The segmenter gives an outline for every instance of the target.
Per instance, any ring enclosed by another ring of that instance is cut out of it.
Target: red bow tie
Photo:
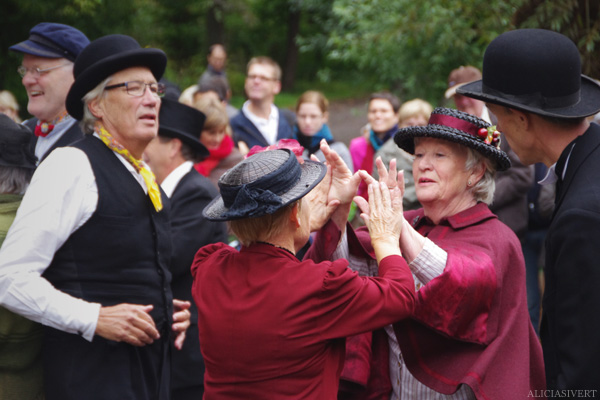
[[[39,137],[45,137],[54,129],[55,125],[47,123],[48,122],[43,122],[37,124],[34,131],[34,134]]]

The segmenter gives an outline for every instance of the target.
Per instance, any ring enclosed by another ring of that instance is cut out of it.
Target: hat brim
[[[146,67],[150,69],[157,81],[161,78],[166,68],[167,59],[166,55],[162,50],[143,48],[121,53],[119,53],[101,60],[82,71],[73,84],[67,96],[66,103],[67,110],[71,116],[78,120],[83,119],[83,109],[84,105],[82,99],[89,91],[93,89],[106,78],[115,73],[128,68],[135,67]]]
[[[457,84],[447,89],[445,93],[445,98],[448,99],[449,99],[455,95],[458,88],[465,85],[465,83],[459,83],[461,84]]]
[[[301,176],[297,183],[289,190],[285,193],[278,196],[282,199],[282,204],[280,208],[284,207],[303,197],[313,189],[323,178],[327,171],[327,167],[323,163],[306,160],[301,164]],[[214,221],[224,221],[247,218],[244,215],[234,218],[223,216],[229,210],[224,204],[222,196],[218,196],[203,209],[203,216],[208,219]],[[256,215],[252,218],[263,216],[261,215]]]
[[[487,102],[504,106],[544,116],[569,119],[570,118],[583,118],[600,112],[600,86],[593,79],[581,74],[580,101],[576,104],[572,106],[561,108],[541,108],[536,105],[527,104],[526,102],[515,97],[514,99],[508,99],[495,94],[486,93],[483,84],[483,80],[479,80],[462,86],[457,89],[457,93],[465,96],[470,97]]]
[[[399,147],[413,155],[415,151],[414,139],[418,137],[426,137],[445,140],[466,146],[478,152],[487,158],[494,162],[495,166],[498,171],[503,171],[508,169],[511,165],[510,159],[504,152],[456,129],[442,125],[431,124],[426,126],[414,126],[400,129],[394,136],[394,140]]]
[[[169,127],[161,126],[159,123],[159,135],[166,136],[179,139],[186,144],[195,151],[198,157],[204,159],[210,155],[210,153],[206,147],[200,142],[198,138],[195,138],[185,131]]]
[[[50,48],[34,42],[30,40],[26,40],[24,41],[10,47],[9,46],[9,50],[46,58],[66,58],[64,54],[59,53],[55,50]]]

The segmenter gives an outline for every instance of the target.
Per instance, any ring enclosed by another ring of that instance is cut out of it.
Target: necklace
[[[281,249],[287,252],[295,257],[295,255],[293,252],[286,248],[276,245],[266,242],[261,241],[257,241],[256,243],[268,245],[273,247]]]

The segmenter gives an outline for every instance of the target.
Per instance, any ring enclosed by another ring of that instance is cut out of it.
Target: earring
[[[472,184],[471,180],[468,180],[467,185],[470,187]]]

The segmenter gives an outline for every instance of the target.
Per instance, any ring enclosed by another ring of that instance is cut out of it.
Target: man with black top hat
[[[164,88],[158,81],[166,68],[166,55],[160,49],[142,48],[133,38],[123,35],[109,35],[96,40],[80,53],[74,65],[75,80],[67,96],[68,113],[82,122],[85,137],[73,145],[53,151],[37,169],[0,253],[0,304],[14,312],[45,325],[43,355],[46,399],[168,399],[170,395],[170,341],[175,339],[175,347],[181,348],[189,321],[189,302],[174,300],[171,289],[171,241],[168,199],[160,189],[151,171],[141,159],[144,148],[157,134],[159,109]]]
[[[10,47],[12,51],[23,53],[22,65],[17,69],[28,96],[28,112],[35,117],[24,123],[36,134],[32,138],[32,146],[40,162],[49,152],[58,147],[62,147],[82,138],[83,134],[76,122],[67,112],[65,102],[67,94],[73,82],[73,64],[76,58],[83,48],[89,44],[88,38],[79,30],[70,26],[61,24],[44,22],[37,25],[30,30],[30,37],[26,40]]]
[[[152,140],[144,152],[144,158],[155,174],[158,182],[171,202],[170,216],[173,239],[173,255],[170,268],[173,276],[171,285],[174,297],[192,302],[191,288],[193,281],[191,273],[191,266],[195,255],[199,248],[208,244],[227,241],[227,229],[224,223],[210,221],[204,218],[202,211],[219,193],[212,183],[193,168],[194,163],[202,160],[210,153],[198,139],[206,116],[200,111],[171,99],[163,98],[159,116],[159,135]],[[200,349],[198,330],[198,315],[196,305],[190,306],[191,320],[182,351],[172,351],[172,400],[202,399],[204,388],[204,362]]]
[[[483,79],[461,87],[458,93],[485,101],[488,107],[498,118],[498,128],[504,132],[513,149],[525,164],[543,162],[550,170],[541,184],[556,182],[555,212],[546,237],[545,289],[540,334],[543,347],[549,397],[558,396],[566,390],[600,389],[598,374],[600,367],[600,314],[596,311],[600,305],[600,270],[598,263],[600,256],[600,186],[598,175],[600,168],[600,127],[585,118],[600,111],[600,87],[590,78],[581,74],[580,55],[574,43],[563,35],[550,31],[538,29],[524,29],[504,33],[491,42],[485,53],[483,63]]]

